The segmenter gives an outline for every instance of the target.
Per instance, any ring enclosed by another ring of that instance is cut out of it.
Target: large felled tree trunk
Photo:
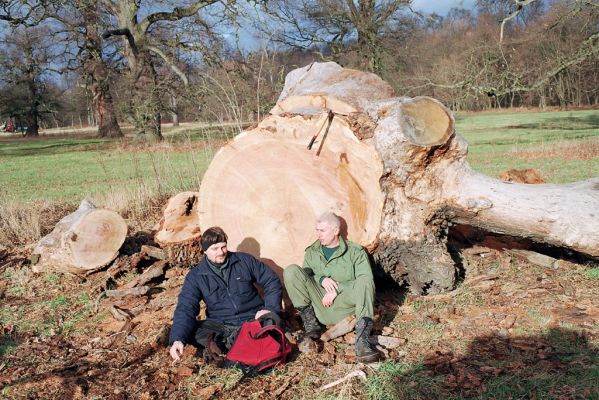
[[[302,262],[305,247],[315,239],[314,226],[316,216],[325,211],[334,211],[344,219],[348,238],[367,247],[378,265],[399,283],[409,282],[412,292],[437,292],[453,288],[456,268],[446,248],[448,223],[458,222],[505,234],[521,236],[599,256],[599,179],[572,185],[527,185],[502,182],[474,172],[466,162],[467,144],[454,130],[454,119],[448,110],[435,99],[395,97],[390,86],[374,75],[342,68],[334,63],[317,63],[291,72],[276,106],[257,127],[239,135],[217,153],[206,173],[200,189],[199,218],[201,229],[218,224],[228,232],[230,250],[251,249],[255,256],[280,267]],[[247,242],[258,244],[247,248]]]
[[[52,232],[40,240],[32,254],[33,272],[40,272],[47,269],[65,272],[81,273],[92,272],[110,263],[116,256],[125,239],[127,232],[127,226],[122,217],[114,211],[99,209],[89,200],[85,199],[76,211],[66,216],[58,222]]]

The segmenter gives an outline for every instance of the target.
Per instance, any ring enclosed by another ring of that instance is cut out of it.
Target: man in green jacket
[[[357,317],[355,350],[358,361],[371,362],[378,360],[381,356],[371,345],[368,339],[373,325],[374,282],[371,267],[365,250],[359,245],[343,239],[340,235],[340,218],[333,213],[327,212],[320,216],[316,225],[318,239],[306,249],[303,266],[291,265],[284,269],[284,278],[286,289],[293,304],[299,310],[305,330],[305,336],[315,339],[319,337],[321,330],[319,322],[326,325],[335,324],[351,314]]]

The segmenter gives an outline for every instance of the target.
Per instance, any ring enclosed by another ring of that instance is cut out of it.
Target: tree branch
[[[524,7],[536,1],[537,0],[514,0],[514,4],[516,5],[516,10],[502,20],[500,28],[500,38],[499,42],[502,43],[504,34],[504,27],[507,22],[508,21],[516,17],[521,12]]]
[[[207,0],[193,3],[191,6],[183,8],[181,7],[177,7],[171,12],[159,12],[148,15],[140,24],[141,32],[145,33],[150,26],[155,23],[159,21],[176,21],[188,17],[192,16],[200,10],[200,9],[217,2],[217,0]]]
[[[146,46],[147,49],[161,57],[173,71],[174,72],[178,75],[183,82],[186,87],[188,86],[188,79],[184,72],[179,69],[168,57],[167,55],[158,48],[154,46],[148,46],[150,45]]]

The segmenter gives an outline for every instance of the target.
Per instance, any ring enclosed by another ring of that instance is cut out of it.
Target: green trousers
[[[304,306],[312,305],[318,320],[323,324],[328,325],[335,324],[347,316],[351,315],[355,315],[358,320],[363,317],[368,317],[373,318],[374,313],[373,309],[375,289],[373,280],[369,277],[359,277],[336,297],[333,303],[330,307],[326,307],[321,303],[326,291],[314,278],[307,270],[297,265],[291,265],[284,269],[284,280],[286,289],[293,304],[296,308]]]

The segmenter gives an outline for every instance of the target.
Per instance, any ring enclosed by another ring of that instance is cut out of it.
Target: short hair
[[[202,249],[204,252],[211,246],[217,243],[227,242],[228,238],[226,234],[223,229],[217,226],[209,228],[205,230],[201,237],[200,242]]]
[[[341,226],[341,222],[340,217],[335,214],[335,213],[328,211],[320,215],[317,220],[317,223],[321,223],[325,222],[327,223],[334,228],[340,228]]]

